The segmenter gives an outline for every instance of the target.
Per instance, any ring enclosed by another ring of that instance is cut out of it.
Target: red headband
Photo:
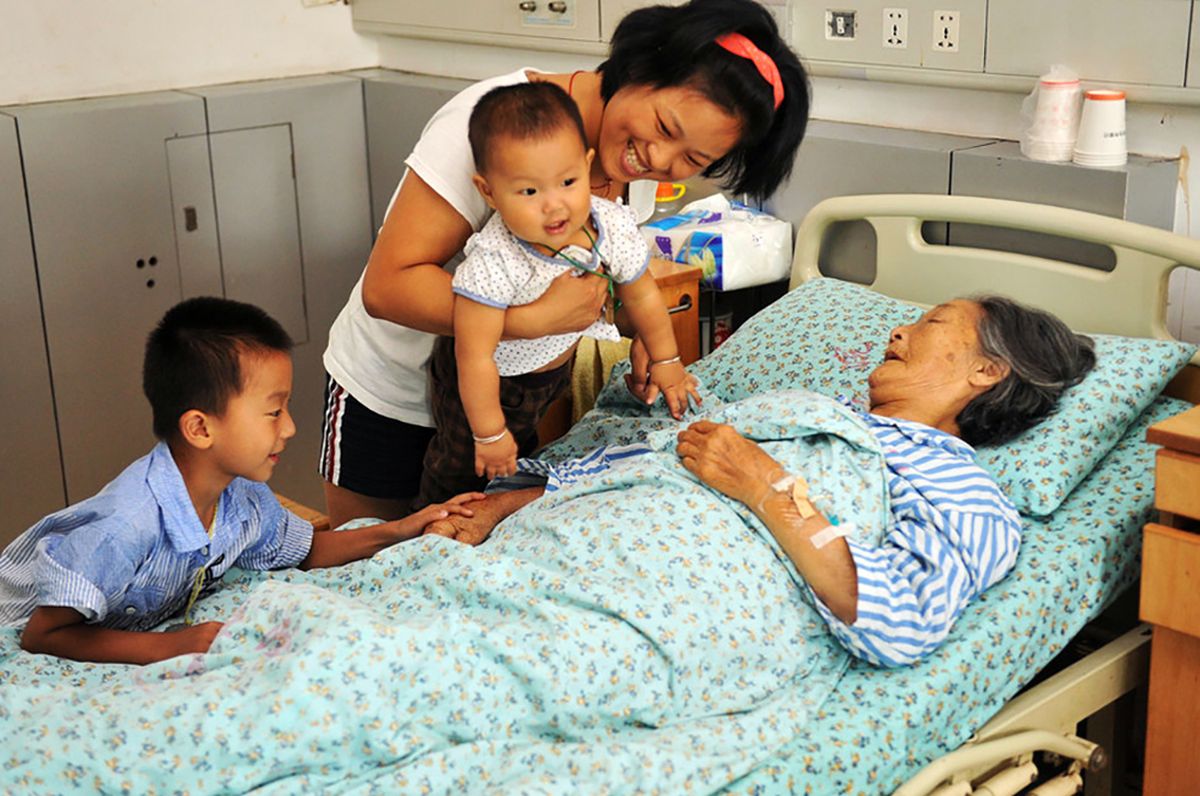
[[[784,90],[779,71],[774,61],[745,36],[739,33],[729,33],[719,36],[714,40],[717,45],[738,56],[746,58],[753,63],[760,74],[773,88],[774,100],[774,108],[778,109],[784,97]]]

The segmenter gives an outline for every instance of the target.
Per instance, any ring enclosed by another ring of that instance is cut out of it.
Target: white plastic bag
[[[720,193],[687,204],[678,215],[658,219],[642,227],[643,234],[651,249],[651,256],[701,266],[704,270],[704,282],[716,290],[730,290],[777,281],[787,277],[791,261],[791,224],[738,203],[731,203]]]

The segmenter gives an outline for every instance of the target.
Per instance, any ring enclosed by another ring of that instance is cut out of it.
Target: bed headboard
[[[827,230],[837,222],[866,221],[874,230],[877,241],[876,277],[871,289],[919,305],[932,306],[958,296],[992,291],[1053,312],[1078,332],[1172,339],[1166,328],[1166,298],[1170,271],[1181,265],[1200,268],[1200,241],[1151,227],[1076,210],[990,198],[915,194],[841,196],[822,201],[809,212],[797,231],[790,288],[822,275],[817,264]],[[1116,266],[1109,272],[1085,266],[1013,252],[927,243],[921,234],[923,222],[967,223],[1050,235],[1105,246],[1113,252]],[[1198,354],[1169,392],[1200,402],[1200,358]]]

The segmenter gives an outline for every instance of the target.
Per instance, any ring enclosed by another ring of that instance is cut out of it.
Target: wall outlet
[[[882,14],[882,46],[886,48],[905,49],[908,45],[908,8],[884,8]]]
[[[944,52],[957,52],[959,48],[960,33],[959,28],[959,12],[955,10],[934,10],[933,15],[933,33],[932,46],[935,51]]]
[[[852,10],[826,10],[825,17],[825,38],[832,40],[854,40],[856,32],[856,12]]]

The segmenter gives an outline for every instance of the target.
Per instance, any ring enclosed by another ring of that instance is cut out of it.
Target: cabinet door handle
[[[554,13],[562,14],[566,12],[568,7],[566,2],[562,0],[552,0],[548,5],[549,10]]]
[[[189,232],[197,230],[198,226],[196,209],[192,206],[184,206],[185,226],[185,231]]]
[[[524,12],[529,13],[536,11],[537,5],[533,0],[524,0],[519,3],[519,9]]]
[[[681,297],[677,306],[668,309],[668,314],[675,314],[687,311],[692,308],[693,302],[691,297],[688,293],[681,296]]]

